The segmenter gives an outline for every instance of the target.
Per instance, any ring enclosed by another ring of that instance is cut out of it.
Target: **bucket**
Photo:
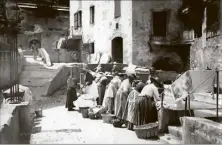
[[[81,109],[82,117],[85,118],[89,118],[88,111],[89,107],[85,107],[83,108],[79,108]]]
[[[38,109],[40,110],[36,110],[35,113],[37,118],[40,117],[42,117],[43,113],[42,114],[42,109]]]

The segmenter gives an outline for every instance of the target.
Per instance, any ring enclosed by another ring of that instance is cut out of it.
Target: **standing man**
[[[66,106],[64,107],[68,108],[68,111],[74,111],[73,107],[75,107],[73,103],[73,102],[77,100],[77,94],[76,89],[75,87],[77,86],[77,82],[72,76],[72,75],[71,73],[67,81],[67,91]]]
[[[35,61],[37,59],[38,51],[38,49],[36,45],[36,44],[35,40],[31,46],[31,50],[33,51],[33,56]]]

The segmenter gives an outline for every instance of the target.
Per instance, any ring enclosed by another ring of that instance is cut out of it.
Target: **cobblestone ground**
[[[123,143],[128,144],[163,144],[158,140],[146,140],[138,139],[134,131],[130,131],[125,128],[115,128],[110,124],[103,123],[103,120],[96,120],[84,119],[81,114],[75,111],[71,112],[67,111],[64,106],[65,100],[65,91],[64,89],[57,92],[52,96],[43,98],[45,99],[33,103],[35,109],[37,104],[38,107],[43,107],[43,118],[35,119],[31,137],[30,140],[30,144],[43,144],[52,143],[58,144],[67,143],[77,143],[104,144],[102,143],[109,144],[116,144],[114,143],[121,144]]]

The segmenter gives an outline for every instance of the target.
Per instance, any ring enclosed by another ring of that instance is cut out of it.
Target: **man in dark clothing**
[[[68,108],[68,111],[74,111],[73,107],[75,107],[73,103],[73,102],[77,100],[77,95],[76,88],[75,88],[77,85],[77,81],[73,78],[70,76],[67,81],[68,87],[67,86],[67,91],[66,106],[64,107]]]

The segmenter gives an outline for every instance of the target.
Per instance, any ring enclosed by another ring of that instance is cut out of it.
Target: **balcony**
[[[185,30],[181,32],[180,37],[176,38],[178,39],[173,39],[168,36],[157,36],[151,35],[150,40],[150,41],[152,44],[161,45],[171,45],[186,44],[191,44],[194,40],[194,31],[192,30]]]

